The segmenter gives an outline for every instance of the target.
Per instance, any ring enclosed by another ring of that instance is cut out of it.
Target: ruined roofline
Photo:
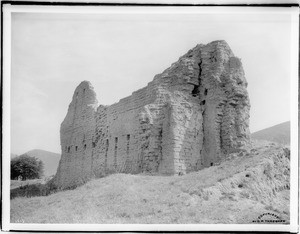
[[[201,43],[196,45],[195,47],[191,49],[185,54],[179,57],[177,61],[173,63],[167,68],[164,71],[153,76],[153,79],[149,82],[143,87],[134,91],[129,95],[120,99],[117,101],[111,104],[102,104],[98,102],[98,105],[96,109],[101,108],[107,108],[111,106],[115,105],[129,98],[136,93],[137,93],[143,90],[144,89],[157,79],[161,79],[162,78],[161,76],[166,72],[175,64],[179,62],[179,61],[190,53],[194,51],[199,51],[199,53],[201,49],[205,47],[211,47],[213,48],[218,47],[222,47],[226,49],[231,56],[235,56],[234,55],[231,49],[228,44],[225,40],[216,40],[209,43],[205,44],[203,44]],[[81,84],[86,83],[90,86],[93,91],[94,89],[90,81],[86,80],[83,81],[77,86],[78,88]]]
[[[93,86],[90,81],[86,80],[82,81],[76,88],[73,95],[72,102],[76,97],[76,92],[84,87],[86,87],[93,93],[94,99],[89,105],[96,111],[103,108],[108,108],[115,105],[121,104],[132,97],[134,95],[139,93],[146,89],[152,84],[160,84],[164,82],[165,74],[168,78],[168,72],[174,68],[172,67],[179,64],[181,60],[186,58],[191,54],[194,56],[198,57],[199,61],[203,59],[201,54],[205,51],[215,51],[219,50],[226,53],[231,57],[235,57],[231,49],[228,44],[225,40],[216,40],[206,44],[198,44],[193,48],[183,55],[179,57],[177,61],[173,63],[161,73],[156,74],[150,82],[149,82],[143,87],[134,91],[129,95],[120,99],[112,104],[103,104],[98,101],[96,93]],[[181,81],[187,84],[202,86],[200,84],[195,84],[199,81],[192,81]],[[198,78],[200,80],[200,74]],[[182,80],[185,78],[181,77]],[[247,88],[247,82],[246,85]]]

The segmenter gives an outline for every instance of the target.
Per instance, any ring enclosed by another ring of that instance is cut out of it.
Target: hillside
[[[290,143],[290,121],[288,121],[283,123],[261,130],[251,134],[251,138],[253,139],[270,141],[280,143],[278,144],[289,145]]]
[[[55,153],[43,150],[37,149],[36,149],[26,152],[27,155],[38,158],[39,159],[44,162],[44,175],[46,176],[50,176],[55,174],[57,169],[60,158],[60,154]]]
[[[72,190],[61,191],[45,197],[17,198],[11,200],[11,222],[40,223],[177,223],[251,223],[264,213],[272,213],[289,223],[289,169],[290,165],[288,148],[283,148],[273,143],[265,144],[256,143],[250,153],[230,154],[227,160],[218,165],[207,168],[200,171],[181,176],[157,176],[122,174],[115,174],[99,179],[93,180],[84,185]]]

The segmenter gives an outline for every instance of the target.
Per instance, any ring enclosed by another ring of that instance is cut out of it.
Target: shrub
[[[234,198],[235,196],[235,192],[231,191],[233,192],[222,192],[222,194],[223,196],[219,198],[221,200],[228,199],[232,201],[238,201]]]
[[[241,193],[240,191],[240,195],[242,198],[246,198],[249,199],[250,197],[250,196],[249,192],[243,191]]]
[[[11,162],[11,179],[17,179],[21,178],[22,180],[33,179],[38,179],[42,177],[44,172],[44,166],[43,162],[34,157],[32,157],[26,154],[24,154],[20,156],[12,159]]]

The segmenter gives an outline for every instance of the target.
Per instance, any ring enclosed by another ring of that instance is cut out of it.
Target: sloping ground
[[[46,197],[18,198],[11,200],[11,222],[40,223],[203,223],[251,223],[264,213],[272,213],[289,223],[289,150],[271,143],[267,145],[256,145],[249,153],[231,154],[229,159],[216,166],[182,176],[175,176],[171,177],[123,174],[114,174],[101,179],[94,180],[74,190],[62,191]]]
[[[44,165],[44,175],[47,176],[55,175],[61,156],[60,154],[55,153],[43,150],[37,149],[33,149],[35,150],[28,151],[26,154],[30,156],[35,157],[43,161]]]
[[[283,123],[261,130],[251,134],[251,138],[253,139],[260,140],[264,140],[269,141],[276,142],[280,144],[286,145],[290,145],[290,121],[288,121]]]

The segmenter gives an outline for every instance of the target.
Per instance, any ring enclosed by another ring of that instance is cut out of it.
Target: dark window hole
[[[238,187],[239,188],[243,188],[243,184],[239,184]]]
[[[107,154],[109,146],[109,141],[110,140],[106,139],[106,155],[105,155],[107,158]]]
[[[78,150],[78,146],[76,146],[75,148],[76,152]]]
[[[206,90],[205,88],[204,95],[206,96],[208,92],[207,88]]]
[[[213,166],[213,163],[210,163],[210,166]]]
[[[194,85],[194,89],[192,91],[192,96],[196,97],[199,93],[199,88],[198,90],[199,86],[200,85]]]
[[[129,150],[130,138],[130,134],[128,134],[127,137],[127,146],[126,150],[127,156],[129,154]]]
[[[115,137],[115,151],[118,147],[117,145],[118,143],[118,137]]]
[[[84,146],[84,151],[86,148],[86,143]]]
[[[204,100],[200,102],[200,105],[205,105],[206,101]]]
[[[245,177],[250,177],[250,174],[246,174]]]
[[[159,137],[162,137],[162,129],[160,129],[159,133]]]

